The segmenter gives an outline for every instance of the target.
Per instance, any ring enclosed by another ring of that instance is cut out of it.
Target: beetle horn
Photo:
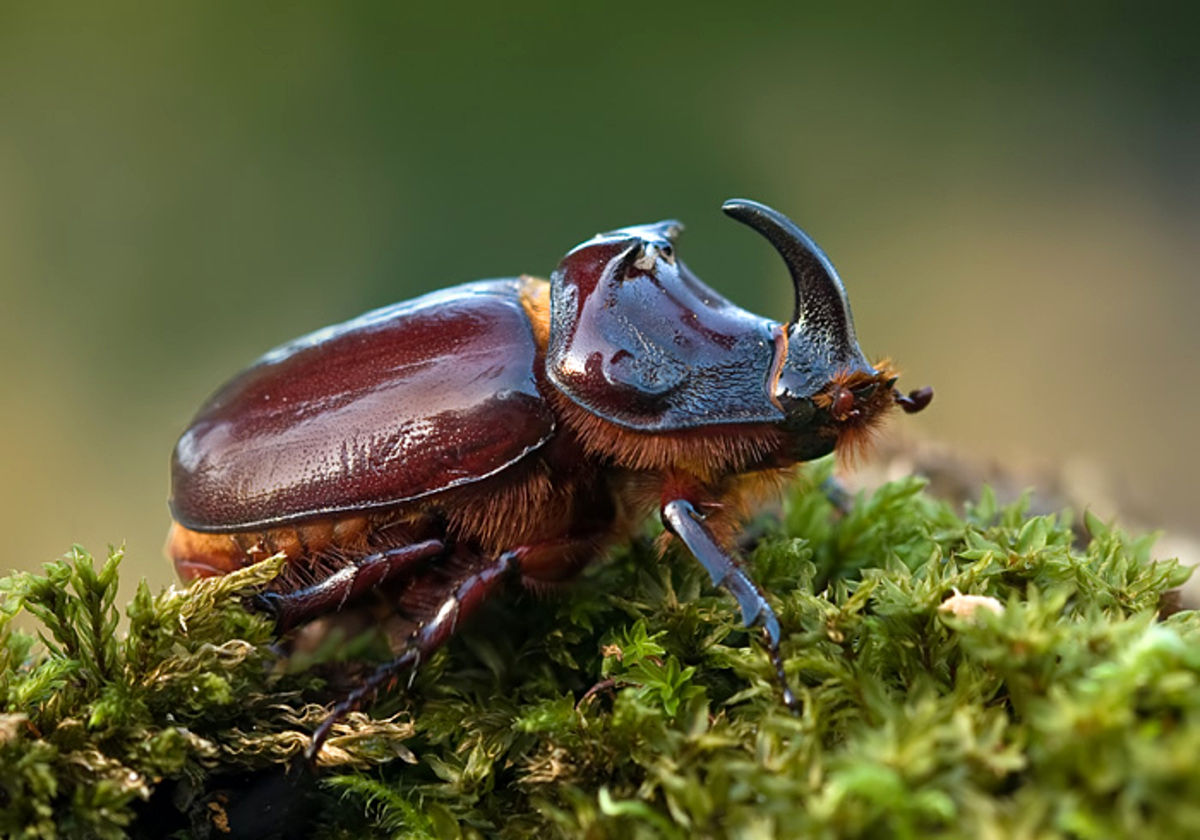
[[[748,199],[730,199],[721,208],[727,215],[747,225],[765,237],[781,255],[792,277],[795,295],[789,333],[800,331],[827,347],[834,358],[846,362],[861,360],[848,299],[842,283],[829,259],[808,235],[786,216],[763,204]]]

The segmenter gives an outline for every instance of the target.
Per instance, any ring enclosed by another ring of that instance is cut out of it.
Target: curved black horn
[[[860,355],[854,329],[848,298],[838,275],[828,258],[806,233],[787,217],[766,205],[747,199],[730,199],[721,206],[726,214],[750,227],[765,237],[781,255],[792,277],[795,293],[791,330],[801,329],[810,336],[822,335],[840,358],[849,359]]]

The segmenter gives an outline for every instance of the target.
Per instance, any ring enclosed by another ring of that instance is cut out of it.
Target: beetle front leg
[[[782,690],[784,704],[794,711],[798,709],[798,702],[787,682],[779,649],[781,631],[778,619],[762,592],[736,561],[717,541],[699,513],[688,500],[676,499],[663,504],[661,517],[666,527],[681,540],[709,574],[713,584],[729,591],[736,598],[742,613],[744,625],[748,627],[756,624],[762,627],[769,654]]]
[[[311,761],[318,754],[334,725],[350,712],[358,709],[383,686],[402,672],[416,668],[421,662],[449,639],[456,629],[458,621],[472,614],[512,573],[517,572],[525,549],[519,548],[502,553],[493,563],[459,581],[450,595],[438,605],[431,618],[414,631],[399,656],[377,668],[365,681],[342,700],[314,732],[305,756]]]
[[[837,513],[842,516],[848,515],[854,507],[854,494],[836,476],[830,475],[821,482],[820,489]]]

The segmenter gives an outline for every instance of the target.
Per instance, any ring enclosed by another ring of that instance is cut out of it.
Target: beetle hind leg
[[[441,540],[430,539],[424,541],[373,552],[325,576],[311,585],[288,592],[269,591],[258,594],[254,599],[255,606],[273,615],[279,632],[284,632],[314,618],[341,610],[346,604],[357,600],[386,581],[408,574],[417,566],[445,552],[446,546]]]

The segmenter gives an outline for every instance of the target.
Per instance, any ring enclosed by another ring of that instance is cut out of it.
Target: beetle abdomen
[[[331,552],[342,555],[362,553],[366,548],[374,527],[367,516],[349,515],[340,517],[329,517],[265,530],[230,533],[200,533],[174,523],[168,536],[166,552],[173,560],[180,578],[186,581],[196,578],[228,573],[277,554],[284,554],[290,561],[311,560]]]
[[[554,431],[554,416],[537,389],[534,368],[537,346],[521,297],[531,279],[506,279],[469,283],[372,312],[274,349],[216,393],[200,411],[176,446],[172,464],[172,511],[177,522],[195,532],[247,531],[318,516],[381,508],[480,480],[505,468],[543,444]]]

